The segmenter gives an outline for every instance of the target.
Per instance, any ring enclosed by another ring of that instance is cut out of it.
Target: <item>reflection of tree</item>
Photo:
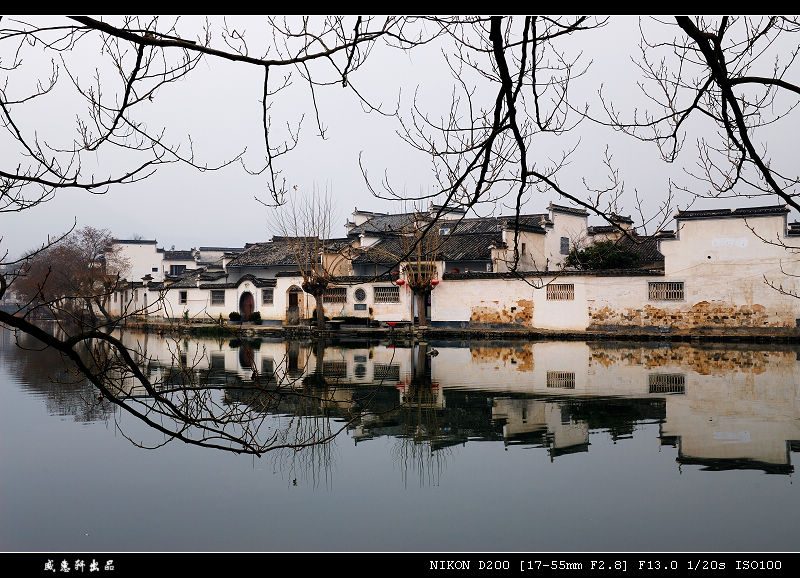
[[[0,330],[0,355],[8,373],[20,380],[20,386],[24,389],[34,391],[44,399],[49,413],[64,416],[74,415],[75,420],[84,423],[108,420],[115,412],[115,406],[97,398],[97,391],[80,376],[69,370],[58,353],[49,349],[44,349],[33,339],[20,333],[17,337],[4,330]]]
[[[431,376],[430,358],[427,343],[421,341],[412,350],[412,376],[409,384],[404,393],[401,408],[404,430],[398,437],[398,442],[393,451],[395,459],[401,466],[404,483],[408,482],[409,471],[416,472],[420,486],[429,485],[438,485],[441,474],[446,464],[446,459],[451,450],[445,446],[437,448],[437,441],[443,437],[438,414],[438,394],[434,391]]]

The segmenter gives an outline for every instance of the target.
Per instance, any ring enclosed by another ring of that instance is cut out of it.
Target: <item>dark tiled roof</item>
[[[197,283],[203,271],[202,269],[186,269],[184,272],[177,276],[166,275],[165,285],[169,288],[192,288],[197,286]]]
[[[638,253],[640,258],[640,264],[645,266],[657,263],[664,264],[664,255],[660,253],[658,245],[659,237],[655,236],[633,236],[632,238],[624,234],[617,242],[622,246],[629,247]]]
[[[574,276],[633,276],[637,277],[644,276],[664,276],[663,270],[657,269],[612,269],[603,271],[579,270],[533,271],[520,271],[516,273],[506,272],[479,272],[457,273],[443,273],[442,280],[495,279],[509,279],[533,277],[554,277],[556,278]]]
[[[624,216],[611,212],[609,216],[610,221],[617,223],[623,223],[632,224],[634,222],[630,216]]]
[[[232,258],[227,267],[231,268],[240,267],[263,267],[283,265],[297,265],[297,261],[290,243],[285,241],[283,237],[274,237],[277,241],[249,244],[246,249]],[[325,240],[325,250],[329,253],[337,253],[349,246],[351,241],[346,238],[338,238]]]
[[[745,217],[757,216],[780,215],[786,214],[790,211],[786,205],[774,205],[772,206],[748,207],[729,209],[717,209],[686,211],[678,211],[675,216],[676,219],[682,220],[712,218]]]
[[[245,248],[240,248],[218,247],[199,247],[199,251],[221,252],[232,253],[237,253],[242,252]]]
[[[414,218],[419,213],[403,213],[397,214],[384,215],[380,214],[372,217],[365,222],[351,229],[348,233],[351,235],[357,235],[363,233],[397,233],[401,231],[406,227],[414,222]]]
[[[276,287],[276,279],[273,278],[269,279],[259,278],[249,274],[243,276],[235,282],[217,283],[201,283],[199,288],[204,289],[215,289],[236,288],[243,283],[247,281],[252,282],[257,288],[272,287]]]
[[[434,253],[437,260],[457,261],[468,260],[487,260],[491,258],[491,245],[500,246],[502,242],[502,235],[499,231],[488,233],[454,234],[442,235],[438,237],[438,247],[425,252]],[[356,263],[373,263],[390,264],[399,260],[411,249],[411,238],[396,236],[383,238],[373,245],[360,249],[352,261]]]
[[[189,250],[164,250],[164,259],[169,260],[182,260],[193,261],[194,257],[193,252]]]
[[[516,219],[514,215],[507,216],[460,218],[443,218],[438,220],[434,226],[440,228],[451,228],[451,232],[468,233],[483,233],[501,231],[504,227],[513,228]],[[420,213],[403,213],[390,215],[379,215],[372,218],[349,231],[349,235],[353,236],[362,233],[371,234],[399,234],[407,227],[413,224],[416,218],[428,218],[428,214]],[[549,223],[548,215],[544,214],[519,215],[520,228],[526,227],[543,227]]]
[[[244,267],[260,267],[275,265],[289,265],[296,264],[296,260],[290,245],[285,242],[254,243],[237,255],[227,264],[227,268]]]
[[[119,244],[153,244],[153,245],[157,244],[157,240],[140,240],[132,239],[134,240],[120,239],[113,239],[111,242]]]
[[[450,234],[489,233],[501,232],[504,228],[513,230],[517,219],[513,216],[507,216],[457,219],[453,220],[442,220],[437,223],[438,229],[450,228]],[[518,219],[520,230],[524,230],[544,233],[544,227],[550,223],[546,214],[530,214],[528,215],[520,215]]]
[[[549,204],[549,209],[553,210],[553,211],[566,213],[581,216],[588,216],[588,212],[584,209],[559,205],[552,203]]]
[[[587,234],[589,235],[617,233],[621,233],[618,227],[611,225],[602,225],[600,226],[591,226],[587,227]]]
[[[227,277],[227,274],[223,271],[211,271],[205,270],[200,272],[199,277],[200,281],[210,281],[217,280],[224,277]]]

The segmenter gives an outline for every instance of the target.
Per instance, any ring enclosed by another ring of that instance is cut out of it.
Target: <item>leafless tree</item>
[[[427,18],[425,23],[438,29],[438,36],[446,40],[445,61],[452,74],[454,87],[448,108],[438,117],[415,99],[408,114],[397,114],[401,124],[400,135],[412,147],[429,155],[438,186],[419,200],[436,199],[442,207],[427,226],[425,233],[433,229],[438,218],[451,207],[492,211],[499,204],[519,215],[526,201],[546,191],[555,192],[565,199],[611,222],[609,216],[621,186],[615,171],[611,171],[612,185],[578,193],[560,185],[558,174],[569,162],[575,148],[569,145],[555,156],[548,144],[572,131],[584,118],[584,111],[570,96],[570,84],[585,73],[588,64],[580,53],[568,50],[569,39],[576,34],[589,34],[607,24],[604,18],[527,16],[522,18],[493,16],[478,17]],[[378,187],[370,179],[366,166],[362,163],[362,172],[369,188],[378,197],[405,201],[408,195],[394,187],[387,176]],[[514,232],[514,263],[519,260],[518,240],[519,230],[517,225]],[[545,154],[537,154],[540,144],[547,147]]]
[[[283,133],[273,126],[270,109],[296,78],[308,88],[318,134],[324,137],[325,129],[316,105],[317,91],[336,82],[369,107],[353,81],[375,43],[384,41],[408,48],[421,39],[406,37],[402,18],[267,18],[267,38],[255,41],[224,20],[218,31],[207,21],[201,24],[199,33],[188,32],[180,20],[155,17],[121,17],[101,20],[79,16],[60,20],[0,18],[0,117],[3,154],[0,160],[0,213],[22,212],[52,199],[59,190],[77,189],[96,194],[150,177],[163,164],[179,164],[201,171],[216,170],[239,162],[248,173],[263,177],[266,202],[279,205],[286,201],[287,186],[276,161],[296,147],[303,117],[279,120],[279,126],[289,125]],[[1,324],[24,332],[64,355],[99,391],[101,396],[171,438],[206,446],[259,454],[288,443],[265,435],[248,414],[225,411],[214,391],[189,380],[160,389],[142,367],[142,357],[107,331],[92,326],[64,327],[67,332],[46,332],[30,318],[0,311]],[[262,115],[257,127],[263,140],[260,162],[255,162],[241,150],[211,164],[197,158],[191,136],[176,140],[170,127],[150,123],[150,110],[161,94],[192,73],[203,60],[247,64],[263,78],[258,96]],[[73,102],[64,96],[70,92],[78,101],[74,132],[65,139],[61,127],[37,126],[36,107]],[[133,379],[152,402],[143,404],[122,393],[119,385]],[[0,277],[0,298],[21,278],[3,273]],[[45,295],[49,283],[39,283],[41,295],[52,303],[63,299]],[[291,440],[295,448],[321,441],[315,440]],[[46,242],[39,254],[59,249]],[[320,284],[323,278],[311,275],[308,282]]]
[[[641,38],[637,64],[643,76],[639,84],[650,105],[642,110],[623,111],[610,98],[603,98],[608,124],[640,140],[656,144],[664,161],[676,162],[688,138],[696,142],[696,167],[685,170],[694,182],[690,185],[676,185],[679,189],[697,196],[711,198],[767,196],[776,197],[796,209],[800,209],[797,198],[800,178],[794,165],[780,166],[781,148],[767,146],[776,126],[788,135],[800,96],[800,85],[797,81],[800,21],[785,16],[697,18],[679,16],[672,18],[654,18],[640,24]],[[704,190],[698,190],[695,183],[700,183]]]
[[[29,257],[24,258],[17,274],[15,288],[26,301],[25,315],[35,315],[45,309],[49,317],[78,324],[88,323],[91,327],[98,328],[104,323],[113,322],[108,306],[112,294],[117,291],[130,266],[126,258],[113,245],[110,231],[87,226],[70,233],[40,250],[32,252]]]
[[[351,273],[348,257],[350,243],[345,239],[331,239],[333,227],[336,221],[335,212],[330,194],[320,194],[316,191],[307,195],[296,197],[292,203],[279,207],[273,215],[271,227],[281,234],[273,237],[273,241],[287,244],[303,279],[302,289],[314,297],[316,304],[316,325],[318,330],[324,330],[325,317],[323,306],[326,292],[333,278]]]
[[[558,180],[574,149],[568,144],[553,156],[550,145],[587,117],[586,108],[571,97],[570,87],[588,65],[569,44],[576,35],[594,35],[607,21],[585,17],[317,18],[267,18],[266,38],[254,39],[224,20],[217,31],[210,22],[202,22],[198,32],[187,32],[182,20],[153,17],[122,17],[103,20],[80,16],[59,21],[0,18],[0,116],[3,154],[0,160],[0,213],[21,212],[49,200],[62,189],[98,193],[147,178],[166,163],[207,171],[238,164],[263,180],[262,202],[281,206],[292,198],[279,164],[299,143],[303,114],[273,122],[273,107],[297,80],[307,91],[315,132],[324,139],[326,128],[316,102],[325,86],[341,86],[368,110],[398,117],[402,139],[430,157],[438,187],[427,196],[438,200],[442,210],[427,222],[397,261],[411,263],[410,273],[423,291],[432,278],[425,268],[438,217],[454,206],[473,209],[500,203],[518,214],[527,199],[547,190],[608,220],[610,209],[603,199],[616,199],[621,183],[612,169],[610,185],[576,193]],[[609,104],[610,125],[660,145],[668,161],[675,159],[684,141],[686,120],[700,116],[718,126],[719,142],[701,141],[699,177],[709,183],[711,195],[739,194],[741,183],[752,188],[746,194],[774,194],[795,208],[798,177],[776,166],[757,135],[771,124],[787,121],[800,90],[790,77],[798,53],[797,44],[771,61],[767,71],[757,68],[781,40],[798,32],[797,22],[786,18],[697,20],[679,16],[673,23],[680,35],[667,42],[643,42],[643,73],[665,96],[647,91],[662,112],[628,120]],[[238,150],[221,159],[203,160],[196,153],[191,135],[177,140],[168,126],[149,122],[152,103],[192,74],[201,62],[229,62],[248,67],[260,77],[259,152]],[[197,413],[192,388],[169,391],[183,400],[168,398],[156,413],[129,406],[130,400],[114,395],[113,375],[132,377],[153,397],[158,393],[133,353],[108,332],[86,327],[56,337],[28,319],[0,311],[0,323],[26,332],[65,355],[106,397],[171,437],[191,441],[185,430],[201,423],[200,445],[259,453],[273,446],[229,429],[227,413],[210,419]],[[357,85],[358,73],[378,44],[404,50],[438,41],[457,87],[443,115],[434,115],[416,97],[408,113],[385,110],[365,97]],[[298,262],[307,264],[303,288],[318,297],[318,328],[322,318],[322,297],[331,277],[316,256],[326,253],[319,215],[310,215],[318,230],[307,236],[298,225],[288,237],[313,239],[297,250]],[[34,111],[48,102],[63,102],[64,91],[72,92],[82,107],[74,118],[74,132],[64,139],[61,127],[40,126]],[[374,194],[388,198],[406,198],[386,179]],[[677,64],[661,64],[649,54],[662,48],[675,56]],[[0,273],[0,298],[16,279]],[[161,418],[175,419],[176,427],[162,425]],[[100,352],[87,363],[84,350]]]

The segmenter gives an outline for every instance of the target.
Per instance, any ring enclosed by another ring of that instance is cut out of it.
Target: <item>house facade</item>
[[[417,314],[408,274],[422,263],[430,269],[429,326],[453,328],[510,328],[577,331],[585,330],[675,332],[711,329],[761,331],[792,330],[800,321],[797,277],[800,273],[794,245],[800,238],[800,225],[787,223],[788,209],[784,206],[677,212],[674,230],[651,236],[637,236],[630,219],[622,216],[608,229],[587,226],[587,211],[551,204],[547,213],[514,217],[456,218],[432,222],[414,214],[390,215],[357,211],[347,225],[347,238],[325,240],[317,258],[331,274],[322,305],[328,318],[359,317],[377,322],[413,321]],[[120,291],[112,308],[118,315],[142,308],[142,314],[156,318],[210,320],[227,319],[232,311],[246,319],[257,311],[265,324],[284,325],[312,317],[317,304],[313,296],[303,291],[304,276],[287,239],[276,237],[268,242],[251,244],[238,253],[224,252],[221,267],[185,268],[180,274],[133,281]],[[602,239],[632,246],[643,258],[636,269],[589,271],[565,266],[571,249],[590,245]],[[428,255],[413,249],[419,224],[436,226],[435,243],[427,243]],[[144,245],[155,254],[155,243]]]

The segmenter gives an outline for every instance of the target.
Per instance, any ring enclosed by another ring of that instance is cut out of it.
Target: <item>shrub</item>
[[[596,270],[621,269],[635,267],[639,264],[640,258],[638,253],[630,247],[611,241],[601,241],[583,249],[571,251],[566,261],[566,265],[586,270]]]
[[[261,313],[256,311],[251,313],[248,318],[248,321],[259,325],[262,323]]]
[[[230,312],[228,318],[232,321],[240,321],[241,319],[241,315],[239,312],[233,311],[231,312]]]

